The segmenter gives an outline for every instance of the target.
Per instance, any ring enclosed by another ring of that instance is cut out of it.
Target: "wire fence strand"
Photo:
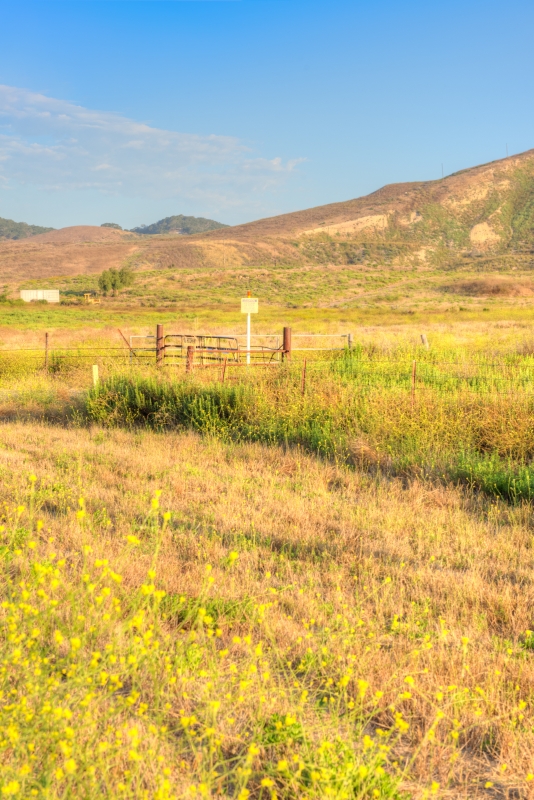
[[[534,356],[514,356],[514,362],[498,361],[487,361],[483,356],[477,359],[453,360],[435,359],[424,353],[416,359],[408,356],[385,358],[357,349],[330,349],[325,351],[328,355],[310,355],[310,351],[317,348],[293,348],[292,359],[283,361],[281,348],[258,345],[249,351],[239,348],[197,348],[192,370],[221,370],[223,366],[228,380],[234,367],[248,366],[240,358],[251,352],[251,366],[280,366],[288,376],[303,369],[303,354],[306,365],[308,389],[313,390],[314,376],[329,374],[332,378],[351,383],[356,391],[363,388],[406,389],[415,394],[432,391],[469,393],[476,395],[534,395]],[[59,372],[70,367],[83,366],[89,361],[123,367],[128,365],[156,367],[157,353],[154,345],[96,345],[8,348],[0,348],[0,375],[27,369],[38,371]],[[170,369],[185,370],[187,359],[186,348],[167,343],[161,364]],[[239,374],[245,374],[246,370],[239,369]]]

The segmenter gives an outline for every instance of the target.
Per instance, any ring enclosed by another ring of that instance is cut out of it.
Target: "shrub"
[[[120,289],[132,286],[135,280],[135,277],[132,271],[125,266],[124,266],[119,270],[112,268],[103,272],[99,277],[98,282],[99,287],[102,293],[106,296],[110,291],[115,296]]]

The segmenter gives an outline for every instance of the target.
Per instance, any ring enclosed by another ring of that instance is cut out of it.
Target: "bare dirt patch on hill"
[[[516,280],[503,277],[493,276],[489,276],[478,279],[471,279],[455,282],[442,287],[443,291],[456,294],[479,297],[528,297],[534,295],[534,283],[528,279],[524,279]]]

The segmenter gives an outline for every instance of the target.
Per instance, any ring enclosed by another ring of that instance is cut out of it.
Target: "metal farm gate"
[[[134,362],[169,367],[184,365],[189,372],[191,368],[206,367],[224,364],[236,366],[245,365],[249,353],[251,365],[278,365],[288,353],[287,344],[287,336],[280,347],[278,336],[257,336],[257,340],[270,340],[268,344],[262,343],[254,344],[249,351],[239,341],[240,336],[233,336],[194,334],[163,334],[163,326],[158,325],[156,335],[133,335],[129,337],[129,355],[130,363]]]

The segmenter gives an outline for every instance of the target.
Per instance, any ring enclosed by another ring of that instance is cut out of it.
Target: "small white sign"
[[[248,297],[241,299],[241,313],[250,314],[258,313],[258,298],[253,298]]]

